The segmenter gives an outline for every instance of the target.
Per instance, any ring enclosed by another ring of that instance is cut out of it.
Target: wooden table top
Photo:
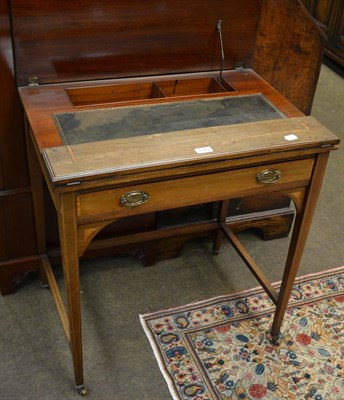
[[[312,118],[306,117],[274,89],[251,70],[227,71],[224,75],[234,91],[198,95],[161,98],[103,104],[75,105],[67,92],[80,84],[68,84],[46,85],[32,89],[25,87],[19,89],[36,144],[42,155],[52,183],[58,186],[75,184],[84,181],[115,178],[153,171],[157,174],[172,168],[199,167],[208,170],[211,163],[235,160],[242,158],[337,144],[338,139]],[[167,78],[155,77],[156,82],[163,88]],[[96,91],[100,91],[114,82],[103,82]],[[84,88],[92,88],[96,83],[86,82]]]

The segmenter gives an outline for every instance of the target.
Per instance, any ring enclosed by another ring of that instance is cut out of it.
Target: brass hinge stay
[[[37,76],[30,76],[28,79],[28,87],[31,88],[35,89],[36,88],[39,86],[39,80]]]

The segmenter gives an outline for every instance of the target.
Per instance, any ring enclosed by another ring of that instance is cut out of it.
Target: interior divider
[[[198,78],[191,78],[171,79],[118,84],[68,88],[65,90],[74,106],[80,106],[113,103],[118,103],[153,99],[158,98],[181,97],[232,92],[236,90],[222,77],[202,77]]]

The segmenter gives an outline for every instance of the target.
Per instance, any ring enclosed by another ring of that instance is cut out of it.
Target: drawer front
[[[313,158],[288,162],[259,166],[176,179],[101,191],[77,195],[77,213],[79,222],[102,220],[110,218],[117,218],[144,213],[151,212],[231,198],[235,196],[242,196],[275,191],[307,184],[311,176],[313,164]]]

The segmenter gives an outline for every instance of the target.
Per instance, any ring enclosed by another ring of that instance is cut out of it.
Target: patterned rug
[[[254,289],[229,296],[223,296],[177,308],[140,316],[141,321],[167,383],[173,399],[184,400],[275,399],[298,400],[302,399],[317,400],[344,400],[344,266],[333,270],[300,278],[296,281],[282,327],[282,340],[280,346],[273,346],[267,338],[274,310],[273,304],[261,288]]]

